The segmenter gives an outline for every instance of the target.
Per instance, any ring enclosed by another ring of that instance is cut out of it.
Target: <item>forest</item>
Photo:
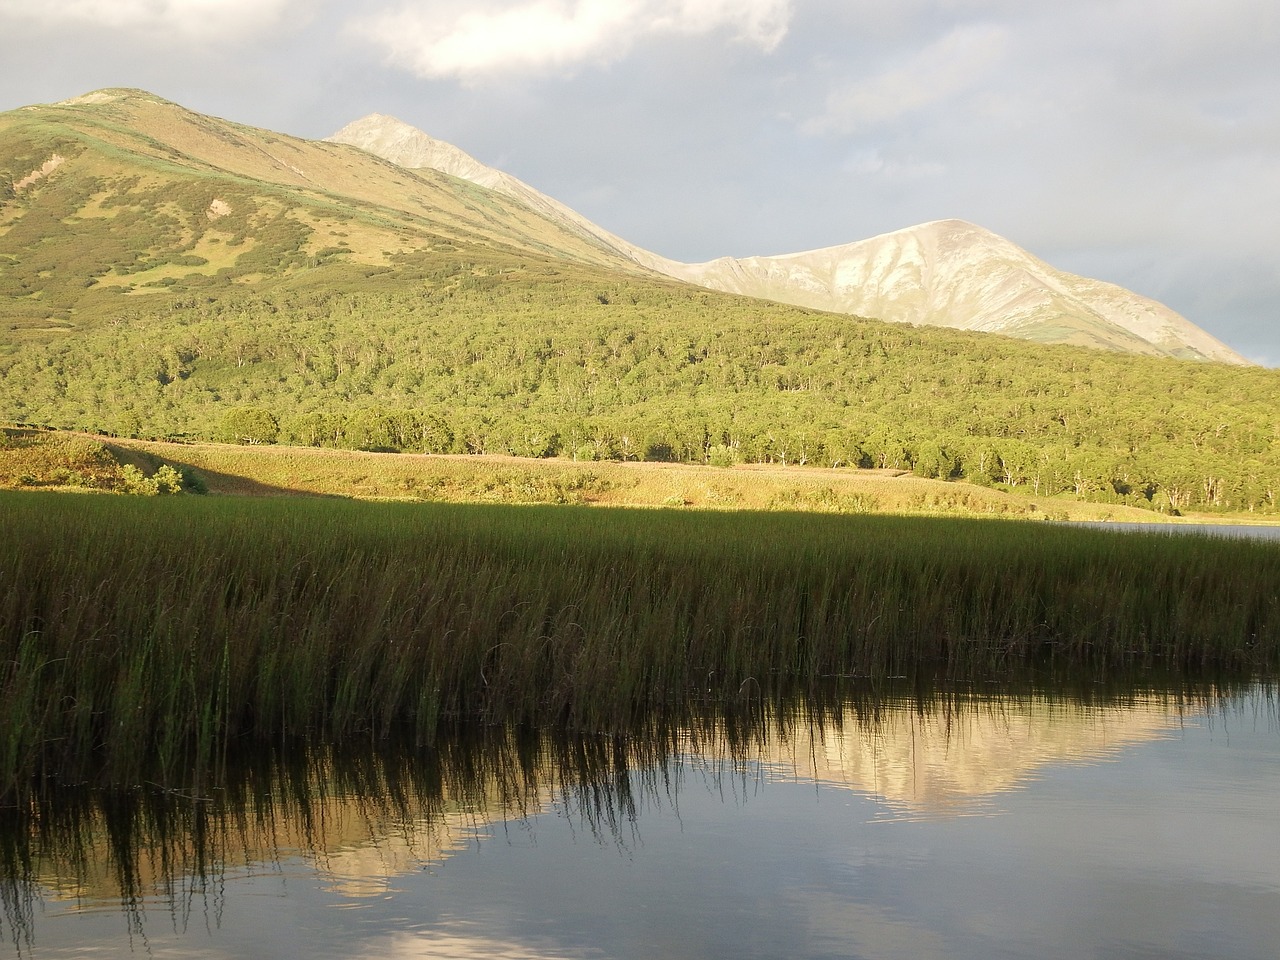
[[[139,91],[115,90],[101,103],[62,104],[0,115],[0,423],[65,428],[120,437],[288,444],[366,450],[734,465],[740,463],[893,469],[1045,496],[1059,495],[1157,510],[1274,514],[1280,473],[1280,371],[1140,356],[861,319],[717,293],[649,274],[511,200],[435,171],[409,171],[340,145],[298,140],[198,115]]]
[[[963,480],[1046,496],[1063,494],[1175,513],[1187,510],[1274,512],[1280,467],[1280,373],[1270,370],[1141,357],[858,319],[707,292],[677,284],[508,258],[441,256],[405,258],[390,268],[330,267],[318,282],[246,290],[214,277],[205,292],[129,300],[127,309],[70,337],[30,340],[0,354],[0,416],[15,422],[133,437],[306,445],[368,450],[708,463],[762,463],[903,469],[925,477]]]

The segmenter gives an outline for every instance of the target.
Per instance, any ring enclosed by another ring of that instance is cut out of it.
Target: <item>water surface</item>
[[[245,777],[204,800],[143,789],[127,799],[82,798],[79,807],[48,805],[5,836],[5,935],[15,951],[30,957],[108,956],[310,958],[349,957],[862,957],[866,958],[1131,957],[1273,958],[1280,939],[1280,737],[1273,691],[1257,686],[1218,696],[1136,692],[1082,699],[954,693],[767,712],[743,723],[709,722],[629,739],[551,740],[521,731],[495,731],[480,743],[351,769],[327,760]]]
[[[1158,523],[1083,521],[1079,525],[1118,532],[1160,533],[1169,535],[1187,534],[1225,538],[1236,538],[1270,540],[1280,540],[1280,524],[1248,523],[1227,524],[1170,522]]]

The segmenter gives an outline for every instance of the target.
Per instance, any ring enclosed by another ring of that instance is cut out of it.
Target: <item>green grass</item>
[[[487,504],[586,504],[621,507],[673,507],[715,510],[998,517],[1035,519],[1151,522],[1163,517],[1126,504],[1095,503],[1070,495],[1040,497],[966,483],[923,478],[897,470],[759,465],[718,466],[474,455],[419,455],[265,445],[153,442],[36,429],[0,428],[0,488],[48,488],[143,494],[173,492],[174,473],[183,491],[237,496],[292,495]],[[1256,515],[1235,514],[1226,519],[1257,521]]]
[[[813,683],[831,675],[1007,678],[1035,671],[1268,670],[1280,657],[1280,551],[1274,544],[1135,534],[1127,536],[1041,524],[885,517],[360,503],[322,500],[78,497],[36,493],[0,494],[0,793],[11,794],[34,779],[134,782],[144,764],[163,780],[183,782],[243,747],[294,741],[353,743],[401,735],[426,744],[455,722],[530,722],[609,731],[697,696],[721,700],[784,683]]]

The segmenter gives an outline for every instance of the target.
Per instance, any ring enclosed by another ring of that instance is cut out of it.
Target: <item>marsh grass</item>
[[[11,492],[0,499],[0,792],[9,796],[34,780],[135,783],[144,767],[159,781],[191,784],[192,770],[211,777],[240,748],[302,741],[353,744],[397,736],[428,745],[458,722],[527,722],[606,732],[693,698],[724,702],[830,676],[994,678],[1069,669],[1100,677],[1119,671],[1267,670],[1280,658],[1280,550],[1273,544],[1188,536],[1126,535],[1038,523],[801,514],[607,510],[599,508],[377,504],[328,500],[79,497]]]

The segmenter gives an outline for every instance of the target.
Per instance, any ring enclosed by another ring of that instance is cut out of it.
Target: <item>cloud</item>
[[[876,74],[838,87],[829,94],[823,114],[807,122],[803,128],[810,133],[851,133],[867,127],[890,123],[961,96],[982,85],[1002,58],[1009,45],[1011,33],[1007,26],[974,24],[959,26],[940,39],[924,46],[901,62]]]
[[[785,36],[791,14],[791,0],[522,0],[470,4],[460,11],[458,3],[438,2],[407,4],[358,24],[356,29],[387,50],[392,61],[425,78],[453,78],[471,83],[488,77],[521,74],[571,73],[583,65],[613,62],[625,57],[635,43],[646,36],[706,34],[721,31],[770,53]]]
[[[119,30],[166,31],[189,35],[228,34],[253,31],[276,23],[293,0],[62,0],[34,3],[29,0],[0,0],[0,20],[16,20],[53,28],[84,26]]]

